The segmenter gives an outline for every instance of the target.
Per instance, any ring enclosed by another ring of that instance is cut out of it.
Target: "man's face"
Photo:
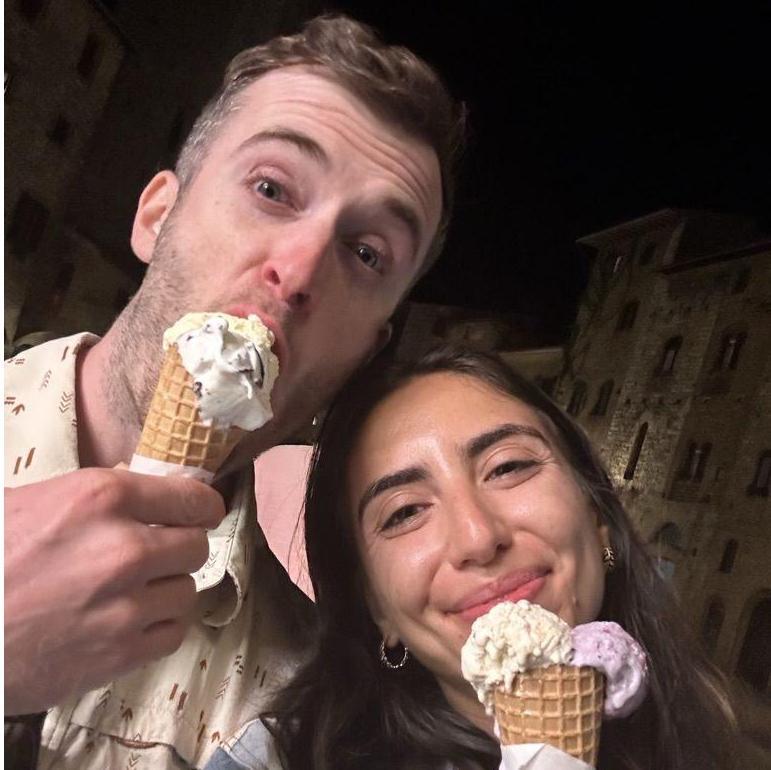
[[[420,268],[437,229],[441,211],[441,179],[435,151],[382,122],[344,88],[302,66],[270,72],[246,88],[211,144],[200,168],[175,205],[158,238],[143,289],[153,323],[171,323],[186,311],[218,311],[241,316],[256,312],[274,332],[281,371],[273,394],[274,420],[265,427],[279,438],[306,422],[387,333],[389,317]]]

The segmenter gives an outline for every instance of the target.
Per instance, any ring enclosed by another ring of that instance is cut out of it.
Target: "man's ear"
[[[173,207],[178,195],[179,183],[175,174],[169,170],[165,170],[156,174],[143,190],[139,200],[132,229],[131,242],[133,251],[140,260],[146,263],[151,261],[155,244],[162,225]]]

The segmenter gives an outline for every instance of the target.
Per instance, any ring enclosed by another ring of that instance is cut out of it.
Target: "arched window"
[[[718,599],[712,599],[705,613],[701,630],[701,638],[705,649],[709,655],[713,655],[717,645],[725,614],[723,603]]]
[[[634,476],[635,472],[645,440],[648,428],[648,422],[642,424],[638,430],[628,461],[624,474],[624,479],[631,480]]]
[[[601,416],[606,415],[610,399],[612,395],[614,384],[614,380],[606,380],[600,388],[596,402],[591,411],[591,415]]]
[[[767,692],[771,675],[771,598],[766,598],[757,604],[751,615],[737,665],[736,673],[756,691],[762,693]]]
[[[757,464],[754,478],[747,491],[748,495],[767,497],[769,496],[769,489],[771,485],[771,451],[766,450],[759,456]]]
[[[667,374],[672,372],[674,367],[676,358],[682,343],[682,336],[677,336],[669,339],[665,344],[659,364],[656,370],[657,374]]]
[[[639,306],[639,303],[636,299],[625,304],[619,317],[616,329],[619,331],[632,329],[634,325]]]
[[[695,442],[689,442],[688,449],[678,478],[694,481],[700,481],[703,479],[707,463],[712,447],[711,443],[706,442],[699,445]]]
[[[738,541],[731,539],[725,543],[725,545],[719,569],[720,572],[728,574],[732,571],[738,548]]]
[[[665,546],[678,550],[682,550],[681,541],[681,532],[679,527],[675,523],[670,521],[660,527],[652,539],[652,542],[658,545]]]
[[[573,416],[578,416],[585,406],[587,389],[585,381],[577,380],[574,385],[573,391],[567,409],[568,413]]]
[[[655,253],[656,248],[656,244],[652,242],[648,242],[644,247],[641,252],[639,258],[639,265],[647,265],[652,259]]]
[[[735,370],[737,367],[740,353],[747,336],[745,332],[727,332],[722,339],[719,351],[712,369],[718,371],[724,371]]]

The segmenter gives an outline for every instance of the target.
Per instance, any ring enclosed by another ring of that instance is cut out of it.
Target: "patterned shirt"
[[[44,722],[38,768],[158,770],[204,766],[220,744],[225,745],[264,709],[274,691],[289,679],[305,648],[304,620],[309,613],[310,601],[296,588],[271,552],[257,523],[253,489],[253,473],[244,471],[221,525],[210,534],[210,558],[195,576],[200,598],[200,616],[176,653],[49,711]],[[52,341],[14,356],[5,364],[5,486],[12,487],[47,479],[79,468],[75,400],[75,364],[78,351],[99,341],[93,334],[82,334]]]

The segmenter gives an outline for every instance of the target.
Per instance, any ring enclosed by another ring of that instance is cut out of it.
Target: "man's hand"
[[[122,470],[84,469],[47,481],[5,490],[5,712],[9,715],[41,711],[73,694],[85,692],[147,662],[167,655],[179,648],[191,619],[196,597],[192,573],[202,566],[208,557],[206,530],[218,526],[226,511],[218,492],[193,479],[151,477]]]

